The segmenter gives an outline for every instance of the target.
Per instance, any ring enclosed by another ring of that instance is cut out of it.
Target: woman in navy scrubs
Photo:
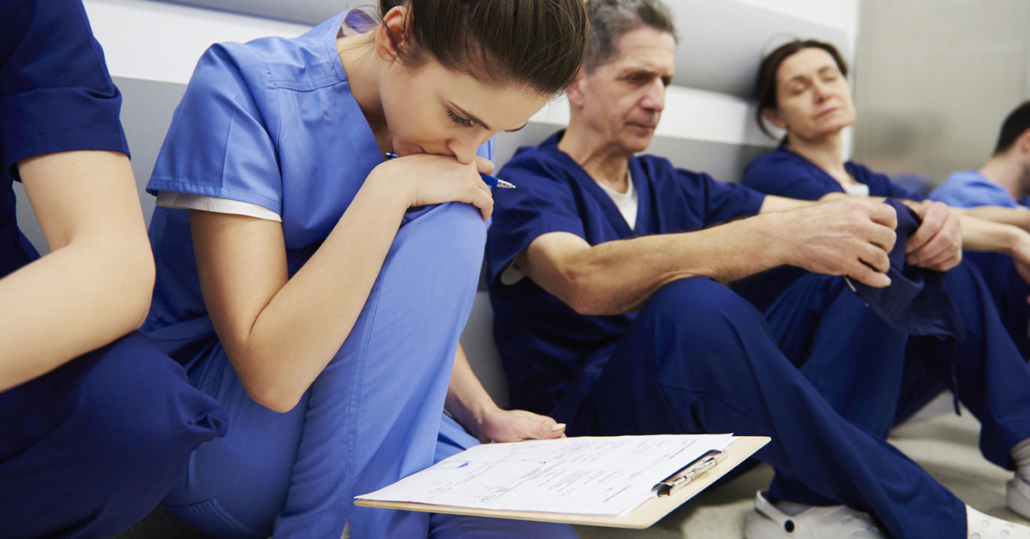
[[[1025,264],[1030,262],[1030,235],[1015,226],[985,221],[931,202],[862,165],[844,160],[842,131],[855,121],[855,112],[846,78],[848,66],[832,44],[812,40],[788,42],[764,58],[757,81],[759,100],[758,122],[765,130],[764,119],[787,133],[779,148],[752,161],[745,170],[743,184],[768,194],[815,201],[829,195],[893,198],[904,201],[923,219],[920,227],[908,240],[906,259],[907,265],[947,274],[942,280],[962,319],[964,333],[957,343],[930,337],[912,337],[907,344],[904,377],[895,422],[905,420],[947,387],[982,423],[980,447],[985,457],[999,466],[1018,471],[1008,485],[1009,507],[1030,519],[1030,393],[1030,370],[998,313],[991,293],[976,267],[943,253],[942,247],[949,237],[959,236],[965,249],[1004,253]],[[780,268],[743,284],[742,294],[762,304],[789,285],[800,274],[793,268]],[[772,292],[764,297],[755,290]]]
[[[109,537],[134,524],[159,502],[184,472],[188,456],[198,445],[225,433],[225,417],[217,402],[188,385],[184,371],[148,339],[134,331],[143,320],[151,298],[154,268],[119,116],[121,97],[106,71],[102,49],[94,39],[80,0],[9,0],[0,4],[0,335],[0,537]],[[42,258],[20,232],[16,222],[13,181],[21,181],[46,237],[51,252]]]
[[[188,474],[164,502],[171,512],[197,528],[226,537],[338,537],[348,524],[354,537],[572,537],[571,527],[353,507],[353,496],[376,490],[482,440],[504,441],[561,436],[563,427],[545,416],[499,409],[481,387],[458,343],[476,291],[493,197],[480,173],[491,173],[488,141],[499,131],[518,129],[576,74],[586,45],[586,15],[581,0],[383,0],[381,24],[360,9],[336,16],[296,39],[271,38],[212,46],[201,58],[172,123],[147,189],[159,196],[150,232],[159,268],[154,303],[144,329],[189,370],[190,382],[224,404],[233,427],[226,437],[195,452]]]

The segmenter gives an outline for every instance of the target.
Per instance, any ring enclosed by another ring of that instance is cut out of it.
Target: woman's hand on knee
[[[521,410],[505,410],[498,408],[493,411],[483,415],[477,425],[471,426],[472,432],[481,442],[513,442],[537,439],[553,439],[565,436],[565,424],[557,423],[553,418]]]
[[[489,174],[493,172],[494,166],[489,160],[479,157],[473,162],[466,165],[449,156],[425,154],[415,154],[386,161],[375,168],[369,177],[369,181],[379,181],[388,182],[391,187],[403,193],[409,207],[414,207],[451,202],[460,202],[473,205],[481,211],[484,220],[490,219],[493,209],[493,199],[490,189],[481,177],[480,173]]]

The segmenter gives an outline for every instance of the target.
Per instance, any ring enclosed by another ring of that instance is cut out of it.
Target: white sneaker
[[[1014,478],[1008,481],[1006,485],[1007,505],[1011,510],[1025,518],[1030,519],[1030,484],[1026,481],[1017,473]]]
[[[966,504],[967,519],[968,539],[1030,539],[1030,527],[1015,524],[980,512]]]
[[[811,507],[794,516],[783,513],[765,498],[762,492],[757,492],[755,506],[748,516],[745,529],[745,538],[750,539],[783,539],[872,538],[887,539],[887,535],[878,528],[869,515],[842,505],[822,507]]]

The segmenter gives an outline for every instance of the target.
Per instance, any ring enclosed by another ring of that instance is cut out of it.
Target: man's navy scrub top
[[[513,284],[501,284],[500,276],[536,237],[553,232],[566,232],[581,237],[592,246],[611,241],[650,235],[694,231],[758,213],[765,196],[743,186],[720,183],[706,174],[677,169],[666,159],[648,155],[629,159],[630,174],[638,195],[638,214],[632,230],[612,200],[586,172],[556,145],[564,132],[558,132],[536,147],[522,147],[498,175],[518,186],[514,190],[494,190],[495,208],[487,244],[487,261],[492,303],[495,311],[495,339],[504,362],[510,384],[512,405],[566,419],[573,412],[636,316],[636,311],[613,316],[582,316],[526,277]]]

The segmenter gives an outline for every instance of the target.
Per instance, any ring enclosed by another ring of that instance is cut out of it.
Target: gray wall
[[[877,169],[896,174],[921,174],[940,182],[953,170],[977,168],[990,156],[1003,118],[1021,101],[1030,97],[1030,3],[1025,0],[864,0],[861,5],[861,38],[858,45],[854,83],[858,119],[854,132],[854,158]]]

